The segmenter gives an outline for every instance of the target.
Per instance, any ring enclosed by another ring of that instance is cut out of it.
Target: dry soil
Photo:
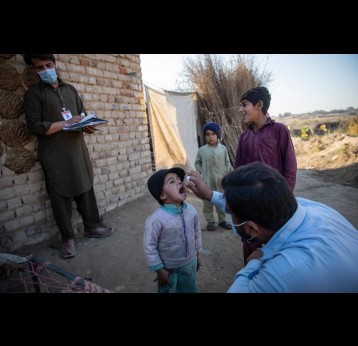
[[[159,206],[148,193],[143,196],[103,215],[106,224],[113,226],[117,229],[111,237],[100,239],[93,239],[85,238],[82,231],[77,238],[77,256],[66,261],[60,257],[58,252],[60,245],[59,241],[51,244],[41,244],[29,249],[24,249],[18,253],[23,255],[30,250],[36,256],[51,262],[76,275],[84,277],[91,277],[95,283],[114,292],[123,293],[151,293],[156,291],[155,274],[149,273],[143,252],[143,236],[145,219]],[[341,135],[332,135],[322,138],[314,138],[308,141],[297,138],[293,138],[299,167],[295,195],[322,202],[336,209],[348,219],[354,226],[358,228],[358,138]],[[237,271],[241,269],[243,265],[241,240],[232,231],[219,228],[215,232],[202,231],[203,250],[201,256],[203,265],[198,274],[198,288],[201,293],[225,293],[230,286]],[[192,194],[188,195],[187,202],[195,206],[198,211],[203,229],[207,226],[202,213],[202,202]]]

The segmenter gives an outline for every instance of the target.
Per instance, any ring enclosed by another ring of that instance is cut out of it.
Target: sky
[[[271,104],[269,110],[269,115],[274,116],[285,113],[298,114],[312,112],[316,110],[330,111],[336,109],[345,109],[349,107],[358,108],[358,54],[263,54],[254,56],[259,67],[266,63],[265,68],[272,73],[272,82],[267,85],[271,95]],[[196,57],[196,55],[190,54],[140,54],[143,82],[151,86],[167,90],[176,90],[177,83],[180,79],[183,71],[183,57]]]

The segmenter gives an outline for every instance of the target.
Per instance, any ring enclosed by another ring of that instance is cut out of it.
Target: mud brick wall
[[[139,54],[55,54],[59,76],[63,80],[74,85],[78,91],[88,112],[94,112],[98,117],[108,120],[107,124],[99,126],[103,132],[96,132],[92,135],[85,135],[85,140],[91,157],[95,177],[94,187],[101,216],[146,192],[146,181],[151,172],[151,155],[149,142],[148,121],[145,109]],[[59,232],[53,218],[51,204],[47,194],[42,169],[37,157],[37,139],[27,133],[23,108],[23,96],[27,88],[37,81],[37,76],[28,68],[20,54],[1,54],[0,59],[0,251],[7,252],[15,250],[23,246],[59,237]],[[83,230],[82,221],[73,203],[73,224],[76,233]]]

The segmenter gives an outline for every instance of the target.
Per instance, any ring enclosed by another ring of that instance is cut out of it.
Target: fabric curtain
[[[179,166],[187,170],[195,169],[194,164],[198,149],[197,128],[197,98],[195,93],[181,93],[166,91],[161,92],[144,85],[152,139],[155,163],[156,169],[167,168],[175,166]]]

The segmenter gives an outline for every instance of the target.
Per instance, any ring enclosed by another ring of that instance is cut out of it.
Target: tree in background
[[[244,92],[253,87],[260,86],[267,86],[272,80],[272,73],[267,70],[266,66],[259,68],[256,57],[242,54],[232,55],[203,54],[205,55],[198,55],[194,58],[187,57],[184,61],[184,85],[186,89],[195,90],[198,95],[199,120],[202,126],[206,121],[216,121],[222,128],[222,142],[228,149],[231,162],[235,159],[238,138],[243,130],[239,113],[240,97]],[[200,134],[201,141],[203,142],[202,134]]]

